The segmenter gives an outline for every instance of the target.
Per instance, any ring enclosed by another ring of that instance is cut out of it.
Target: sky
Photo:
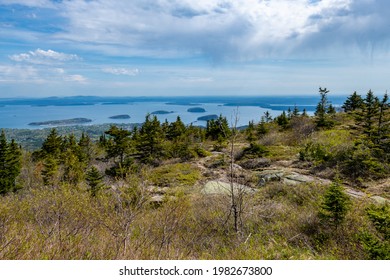
[[[0,97],[34,97],[84,95],[123,96],[250,95],[309,95],[318,94],[318,87],[328,87],[330,94],[349,95],[354,91],[364,95],[370,89],[380,95],[390,88],[390,0],[173,0],[0,0]]]

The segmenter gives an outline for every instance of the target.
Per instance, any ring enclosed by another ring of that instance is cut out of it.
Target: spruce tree
[[[140,129],[136,145],[137,151],[139,152],[140,160],[145,163],[151,163],[153,160],[161,158],[163,154],[163,149],[162,144],[164,140],[164,134],[161,125],[156,116],[150,117],[152,116],[148,114],[145,119],[145,121]]]
[[[102,182],[103,176],[95,166],[92,166],[86,175],[86,180],[90,188],[90,190],[89,188],[92,197],[95,197],[102,186]]]
[[[319,216],[325,222],[331,226],[336,228],[341,225],[344,220],[350,205],[350,200],[347,194],[346,195],[339,179],[336,179],[329,187],[326,191],[324,195]]]
[[[211,120],[207,121],[206,132],[206,136],[207,138],[211,138],[213,140],[224,141],[228,139],[232,133],[232,132],[229,127],[227,119],[221,115],[215,120]]]
[[[185,133],[186,129],[185,125],[184,124],[181,120],[180,116],[178,116],[175,122],[173,122],[168,125],[167,134],[167,139],[172,140],[176,140],[180,138]]]
[[[53,186],[57,184],[58,182],[59,167],[57,159],[56,160],[53,156],[49,156],[44,160],[43,167],[41,173],[44,185],[47,186]]]
[[[330,91],[325,88],[321,88],[320,86],[319,91],[321,98],[318,104],[317,105],[315,113],[316,119],[315,121],[316,123],[317,128],[329,128],[333,126],[334,125],[334,121],[329,116],[335,112],[335,111],[332,105],[328,102],[328,98],[327,95]]]
[[[106,145],[107,157],[110,158],[114,158],[114,160],[119,160],[118,164],[123,167],[125,160],[125,158],[129,151],[131,147],[131,139],[130,137],[131,133],[127,130],[118,127],[114,125],[112,125],[109,130],[105,132],[106,134],[110,136],[110,139]]]
[[[4,195],[8,192],[17,190],[16,179],[20,173],[21,169],[21,152],[19,147],[13,139],[8,145],[5,133],[2,129],[0,136],[0,194]]]
[[[363,108],[364,104],[363,98],[359,95],[358,95],[356,91],[351,95],[350,95],[344,103],[342,107],[342,109],[346,112],[352,112]]]
[[[282,127],[283,129],[287,129],[289,125],[289,120],[284,110],[282,113],[282,114],[277,117],[276,116],[276,121],[278,125]]]
[[[43,157],[49,156],[53,157],[57,159],[60,157],[61,151],[63,147],[63,142],[62,137],[58,135],[57,131],[54,127],[50,132],[46,139],[44,141],[42,145],[41,151],[43,155]]]

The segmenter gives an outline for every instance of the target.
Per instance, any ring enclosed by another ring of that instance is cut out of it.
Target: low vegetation
[[[387,94],[380,100],[370,90],[364,98],[354,92],[339,111],[327,101],[328,90],[320,87],[320,97],[315,116],[311,117],[295,107],[273,119],[268,112],[257,122],[249,123],[246,129],[239,130],[222,116],[216,116],[209,120],[206,128],[184,125],[180,118],[171,123],[161,123],[154,115],[147,115],[143,124],[126,127],[112,125],[104,128],[100,134],[83,131],[84,127],[62,132],[61,128],[43,132],[39,143],[18,145],[18,135],[25,137],[27,132],[3,130],[0,136],[0,259],[390,259],[390,208],[389,204],[390,146],[390,119]],[[228,191],[210,194],[202,190],[209,181],[216,183],[222,182],[229,187]]]

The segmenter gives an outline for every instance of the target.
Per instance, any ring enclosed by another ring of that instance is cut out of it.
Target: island
[[[175,113],[173,112],[175,111],[169,111],[161,110],[157,110],[159,111],[155,111],[150,114],[156,115],[167,114]]]
[[[123,115],[116,115],[108,117],[111,119],[128,119],[132,118],[130,116],[126,114],[121,114]]]
[[[199,107],[195,107],[187,109],[187,112],[196,113],[203,113],[207,111],[203,108]]]
[[[57,126],[66,125],[70,125],[88,123],[93,121],[91,119],[83,118],[71,118],[73,119],[55,120],[39,122],[32,122],[27,125],[34,126],[54,126],[59,125]]]
[[[202,116],[197,118],[198,121],[206,121],[218,119],[218,115],[212,114],[214,115],[208,115]]]

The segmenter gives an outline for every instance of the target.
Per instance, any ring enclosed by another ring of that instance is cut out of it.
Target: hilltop
[[[345,100],[342,112],[337,112],[327,98],[327,89],[320,89],[320,97],[315,116],[309,116],[297,107],[291,108],[274,119],[266,112],[259,123],[249,123],[245,129],[238,130],[222,116],[208,120],[207,127],[185,126],[179,117],[173,122],[160,123],[156,116],[147,115],[144,123],[130,126],[109,125],[94,127],[75,126],[32,131],[32,141],[40,134],[41,141],[28,149],[19,147],[16,142],[7,140],[18,136],[15,141],[20,141],[26,131],[6,130],[0,140],[0,162],[8,163],[2,173],[0,213],[3,229],[0,238],[0,259],[389,259],[390,186],[389,134],[389,105],[386,98],[378,99],[370,92],[364,97],[352,95]]]

